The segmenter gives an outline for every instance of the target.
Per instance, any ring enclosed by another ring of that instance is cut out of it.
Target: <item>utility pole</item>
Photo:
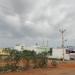
[[[64,34],[66,30],[64,29],[59,29],[59,31],[61,34],[61,38],[62,42],[61,40],[61,46],[63,50],[63,62],[64,60]]]

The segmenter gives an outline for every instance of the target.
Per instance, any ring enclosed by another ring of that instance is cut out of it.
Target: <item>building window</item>
[[[68,50],[66,50],[66,54],[69,54],[71,52]]]
[[[52,48],[50,48],[49,52],[48,52],[51,57],[52,55]]]

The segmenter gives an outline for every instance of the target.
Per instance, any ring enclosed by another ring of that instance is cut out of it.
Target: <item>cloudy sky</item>
[[[60,46],[61,42],[61,34],[59,33],[59,29],[64,28],[62,29],[66,29],[66,31],[64,35],[67,40],[67,42],[65,42],[65,44],[70,45],[75,45],[75,0],[0,0],[0,47],[11,47],[15,46],[16,43],[24,43],[28,45],[34,44],[33,45],[37,42],[40,44],[43,44],[43,39],[46,46],[47,40],[50,42],[48,42],[50,47],[55,47]]]

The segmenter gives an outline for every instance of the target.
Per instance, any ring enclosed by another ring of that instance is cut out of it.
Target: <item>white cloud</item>
[[[21,26],[19,16],[17,15],[7,15],[6,18],[6,22],[10,24],[9,25],[17,28]]]
[[[62,27],[68,30],[65,33],[65,37],[72,41],[75,41],[74,36],[75,38],[75,33],[74,35],[75,29],[74,30],[75,26],[75,20],[74,22],[75,18],[75,1],[73,0],[57,0],[59,1],[55,0],[14,0],[16,1],[12,0],[0,0],[0,32],[1,32],[0,34],[4,33],[5,35],[6,36],[2,35],[0,36],[4,38],[3,39],[1,38],[0,40],[5,40],[2,42],[6,42],[6,39],[10,40],[8,38],[8,37],[12,38],[10,39],[11,43],[13,39],[13,43],[10,45],[13,45],[16,38],[17,39],[20,41],[24,41],[26,42],[27,38],[26,40],[27,36],[30,41],[34,41],[34,39],[39,40],[44,38],[45,40],[47,39],[49,40],[50,38],[50,46],[51,44],[55,46],[59,41],[58,41],[60,37],[57,36],[60,36],[58,30],[60,30],[58,29]],[[8,44],[10,44],[9,41]],[[1,43],[0,44],[2,47]],[[6,43],[5,45],[7,45]],[[56,41],[53,41],[54,40]]]

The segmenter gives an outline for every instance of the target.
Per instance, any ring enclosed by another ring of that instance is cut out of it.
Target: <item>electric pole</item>
[[[61,38],[62,42],[61,40],[61,46],[63,50],[63,62],[64,60],[64,34],[66,30],[64,29],[59,29],[59,31],[61,34]]]

